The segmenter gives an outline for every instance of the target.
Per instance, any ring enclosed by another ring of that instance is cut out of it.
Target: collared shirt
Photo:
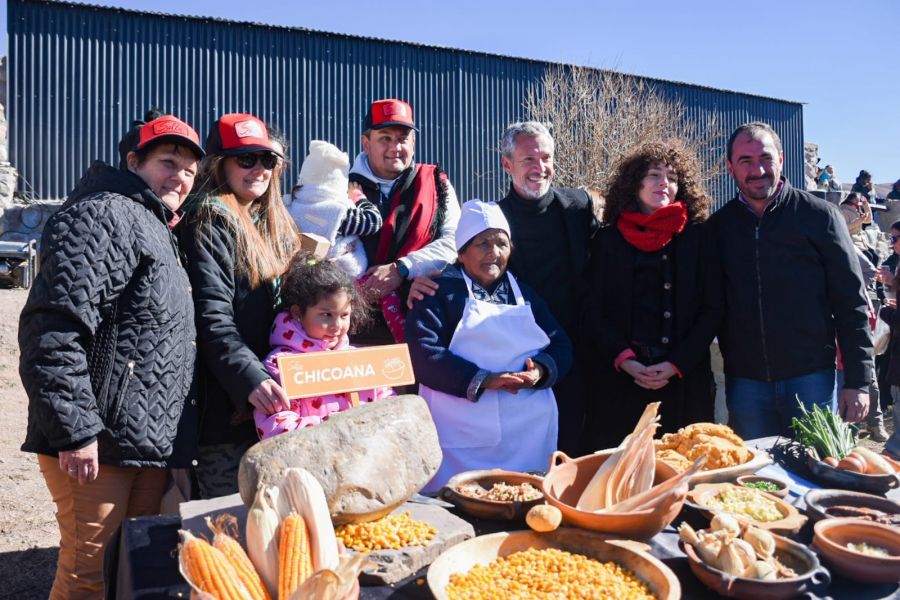
[[[506,271],[501,276],[490,288],[485,288],[472,279],[472,293],[476,300],[489,302],[495,304],[515,304],[515,299]]]

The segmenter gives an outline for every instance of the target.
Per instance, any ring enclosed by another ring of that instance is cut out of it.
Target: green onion
[[[839,460],[847,456],[857,444],[855,432],[852,427],[831,410],[824,410],[818,405],[814,404],[809,411],[797,397],[798,404],[802,413],[801,418],[793,417],[791,427],[794,431],[796,440],[805,446],[813,449],[819,458],[833,457]]]

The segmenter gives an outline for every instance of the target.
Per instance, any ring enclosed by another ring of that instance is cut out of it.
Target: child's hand
[[[348,198],[356,205],[360,200],[367,199],[360,184],[356,182],[349,182],[348,187]]]
[[[267,415],[282,411],[290,410],[291,404],[284,391],[273,379],[267,379],[262,382],[252,391],[248,397],[248,402],[255,408]]]

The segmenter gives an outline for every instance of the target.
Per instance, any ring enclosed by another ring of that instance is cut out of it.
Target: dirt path
[[[17,331],[18,318],[27,296],[27,291],[19,289],[0,289],[0,414],[2,418],[0,429],[0,583],[0,598],[14,598],[24,600],[47,599],[53,579],[58,552],[59,535],[54,515],[55,507],[38,469],[36,456],[19,451],[26,428],[27,398],[19,379]]]

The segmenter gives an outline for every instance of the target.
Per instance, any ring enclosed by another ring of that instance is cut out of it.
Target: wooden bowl
[[[440,493],[441,498],[453,504],[466,513],[477,518],[503,520],[522,519],[532,506],[544,503],[543,491],[541,497],[534,500],[521,502],[507,501],[498,501],[474,498],[458,491],[457,486],[468,484],[477,484],[489,490],[496,483],[507,483],[517,485],[523,483],[529,483],[541,492],[543,479],[539,476],[518,472],[498,470],[477,470],[460,473],[451,478]]]
[[[829,508],[837,506],[850,506],[861,509],[873,509],[890,514],[900,515],[900,503],[877,495],[842,490],[828,489],[811,489],[804,495],[804,502],[806,506],[806,513],[812,522],[834,517],[826,512]]]
[[[858,473],[833,467],[818,459],[811,449],[807,449],[807,464],[812,474],[812,479],[831,487],[836,488],[883,494],[894,488],[900,486],[900,473],[878,475]]]
[[[738,486],[748,487],[744,484],[749,483],[764,482],[773,484],[778,486],[778,490],[766,492],[780,498],[786,498],[789,492],[789,486],[788,482],[778,478],[766,476],[754,475],[744,475],[737,477],[736,482]]]
[[[827,570],[822,567],[816,555],[805,546],[778,535],[773,534],[776,544],[775,555],[783,565],[792,569],[797,573],[797,577],[774,580],[764,580],[734,576],[707,565],[699,557],[691,545],[680,542],[680,548],[687,555],[692,572],[707,587],[722,596],[736,598],[776,600],[789,599],[809,591],[821,597],[830,583],[830,576]]]
[[[781,498],[760,490],[750,490],[774,502],[781,515],[780,519],[772,521],[758,521],[742,514],[728,512],[737,519],[754,525],[760,528],[779,533],[798,533],[807,519],[796,508]],[[733,488],[744,490],[751,489],[728,483],[716,483],[712,484],[700,484],[688,493],[688,504],[702,513],[711,518],[714,513],[721,509],[709,508],[709,503],[713,498],[726,489]]]
[[[900,583],[900,529],[863,520],[848,518],[822,519],[814,525],[813,545],[830,567],[847,578],[864,583]],[[861,542],[883,548],[890,553],[891,557],[880,557],[870,556],[848,549],[847,544]]]
[[[549,471],[543,481],[543,492],[548,503],[559,508],[563,515],[563,523],[577,527],[637,540],[648,540],[672,522],[681,510],[685,496],[676,494],[652,509],[628,513],[613,513],[597,514],[575,508],[582,493],[598,469],[614,451],[610,450],[573,459],[561,452],[553,452]],[[676,475],[674,468],[660,460],[656,460],[654,486]]]
[[[564,527],[548,533],[537,533],[530,531],[503,532],[477,537],[458,544],[442,553],[430,566],[427,576],[428,585],[437,600],[447,600],[445,591],[452,574],[466,572],[474,566],[487,564],[497,558],[530,548],[557,548],[602,561],[613,561],[632,572],[646,584],[658,600],[678,600],[681,596],[681,586],[675,574],[664,564],[649,553],[648,549],[641,544],[583,530]]]

